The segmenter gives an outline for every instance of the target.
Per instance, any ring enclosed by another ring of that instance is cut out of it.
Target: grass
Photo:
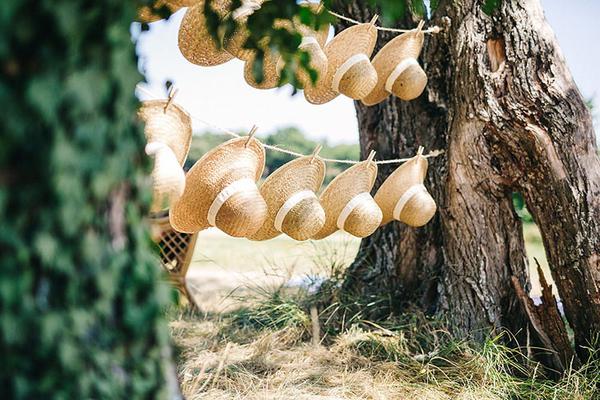
[[[309,297],[297,291],[290,291],[280,287],[273,292],[261,291],[251,304],[225,314],[198,315],[183,313],[173,318],[171,329],[179,353],[178,370],[183,392],[187,399],[471,399],[596,399],[600,380],[600,363],[591,363],[577,371],[571,370],[558,382],[544,379],[541,366],[530,360],[524,363],[521,354],[502,345],[501,336],[492,337],[482,346],[478,347],[452,336],[441,321],[414,314],[375,323],[359,319],[344,331],[321,341],[319,346],[311,343],[311,318],[306,308]],[[322,315],[320,324],[326,324]]]
[[[491,336],[484,345],[474,345],[450,334],[443,320],[431,319],[417,312],[376,322],[365,320],[360,311],[387,299],[375,299],[367,304],[347,303],[340,299],[321,307],[318,318],[319,340],[313,341],[314,320],[308,310],[320,303],[313,289],[325,277],[332,279],[328,287],[334,291],[346,267],[355,256],[360,241],[343,234],[336,234],[330,239],[313,243],[298,243],[283,237],[256,243],[241,239],[232,239],[211,231],[201,233],[189,275],[191,286],[204,312],[174,311],[170,325],[178,353],[178,374],[186,399],[466,399],[576,399],[599,399],[600,364],[591,363],[576,371],[570,369],[559,382],[545,379],[543,368],[532,360],[523,359],[522,354],[504,346],[501,336]],[[547,264],[539,233],[534,225],[525,225],[524,231],[530,263],[535,258],[547,269]],[[539,294],[537,275],[532,272],[533,295]]]

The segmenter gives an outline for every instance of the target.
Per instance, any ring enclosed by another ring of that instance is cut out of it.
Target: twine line
[[[375,25],[376,30],[391,32],[402,33],[410,32],[415,29],[408,29],[392,28]],[[353,19],[337,13],[330,10],[327,10],[329,14],[330,14],[338,18],[346,21],[356,25],[363,23]],[[429,28],[421,31],[424,33],[429,33],[436,34],[441,32],[442,28],[438,26],[434,26]]]
[[[247,137],[247,135],[241,135],[225,128],[218,126],[188,112],[191,118],[211,128],[222,132],[235,138]],[[263,147],[270,150],[280,152],[297,158],[307,156],[304,154],[286,149],[276,145],[269,145],[261,142]],[[344,164],[358,164],[363,161],[341,159],[324,158],[319,156],[324,162]],[[414,157],[404,158],[373,161],[374,163],[379,165],[390,164],[398,164],[406,162]],[[162,100],[157,96],[139,84],[136,86],[136,90],[142,92],[156,100]],[[434,158],[444,153],[444,150],[434,150],[423,156],[426,158]],[[254,135],[255,130],[253,127],[252,135]]]

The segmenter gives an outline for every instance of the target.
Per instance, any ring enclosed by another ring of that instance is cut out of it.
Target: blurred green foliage
[[[308,155],[312,153],[318,144],[321,144],[323,147],[319,154],[326,158],[357,160],[359,159],[360,151],[358,144],[344,144],[332,145],[324,141],[319,142],[307,138],[304,133],[297,128],[293,127],[287,127],[266,135],[259,135],[260,140],[265,144],[282,147],[282,148]],[[217,145],[231,139],[229,135],[207,132],[193,137],[191,148],[185,168],[189,168],[204,154]],[[265,168],[263,176],[264,178],[286,163],[292,160],[294,157],[287,154],[270,150],[266,150]],[[346,164],[328,163],[326,173],[325,183],[329,182],[337,175],[350,166]],[[242,135],[246,133],[240,132]]]
[[[162,310],[171,301],[172,293],[160,280],[160,272],[144,218],[148,210],[151,194],[148,185],[149,162],[143,153],[145,139],[135,117],[138,103],[134,95],[135,84],[141,80],[129,27],[136,14],[136,2],[116,0],[87,1],[3,0],[0,4],[0,97],[3,110],[0,125],[0,324],[0,391],[3,399],[129,399],[166,398],[164,362],[170,341]]]

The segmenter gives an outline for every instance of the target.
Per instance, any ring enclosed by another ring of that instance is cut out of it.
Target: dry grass
[[[357,319],[345,329],[321,339],[320,344],[312,344],[309,303],[314,299],[302,290],[292,290],[280,286],[271,291],[256,287],[251,298],[244,297],[238,308],[225,314],[193,314],[183,312],[173,318],[171,329],[179,354],[179,376],[186,399],[444,399],[534,399],[579,400],[596,399],[600,381],[600,363],[591,363],[578,371],[569,371],[559,383],[544,379],[541,366],[530,360],[524,360],[521,354],[502,345],[502,337],[491,337],[482,348],[451,336],[442,321],[429,318],[416,313],[375,323]],[[322,310],[319,321],[326,332],[327,312]]]
[[[412,400],[443,399],[530,399],[583,400],[599,398],[600,365],[593,363],[578,371],[571,371],[559,382],[544,380],[539,366],[503,346],[498,338],[491,337],[483,347],[477,347],[449,335],[442,321],[428,319],[417,313],[375,323],[363,320],[360,314],[344,316],[342,324],[331,316],[335,309],[355,309],[357,303],[333,305],[320,313],[320,345],[311,344],[311,319],[309,309],[316,299],[308,291],[305,278],[301,287],[288,284],[295,279],[320,276],[336,279],[354,256],[358,243],[340,234],[328,241],[298,244],[284,238],[262,243],[224,238],[208,232],[199,242],[191,275],[195,294],[205,312],[201,314],[178,311],[172,316],[171,329],[178,353],[178,372],[185,399],[408,399]],[[543,249],[534,230],[525,231],[530,255],[541,259]]]

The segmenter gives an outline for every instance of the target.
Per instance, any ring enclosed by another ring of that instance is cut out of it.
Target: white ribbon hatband
[[[391,93],[395,82],[403,72],[411,66],[419,65],[417,60],[413,58],[408,58],[401,61],[395,68],[389,76],[385,83],[385,87],[386,91]]]
[[[340,230],[344,230],[345,223],[347,219],[354,209],[363,201],[369,200],[371,197],[370,193],[364,192],[353,197],[345,206],[338,217],[337,222],[337,226]]]
[[[224,188],[217,196],[213,201],[209,209],[208,214],[208,221],[211,226],[216,226],[216,217],[219,211],[223,205],[229,198],[235,194],[243,191],[248,190],[256,189],[256,184],[254,180],[248,178],[244,178],[233,182]]]
[[[360,62],[365,61],[370,61],[367,55],[363,53],[359,53],[354,55],[348,59],[339,67],[337,69],[334,75],[332,83],[332,88],[335,92],[339,92],[339,85],[345,73],[348,72],[351,67]]]
[[[299,46],[300,50],[301,49],[311,44],[315,44],[318,45],[318,42],[316,38],[312,36],[304,36],[302,39],[301,43]]]
[[[276,231],[282,232],[282,225],[284,220],[287,215],[297,204],[306,199],[311,198],[316,198],[315,192],[308,190],[303,191],[297,192],[288,198],[278,211],[274,223],[274,227],[278,230]]]
[[[417,184],[412,186],[401,196],[396,205],[393,211],[393,218],[396,220],[400,220],[400,216],[404,208],[410,199],[416,194],[420,192],[427,192],[426,187],[422,184]]]

